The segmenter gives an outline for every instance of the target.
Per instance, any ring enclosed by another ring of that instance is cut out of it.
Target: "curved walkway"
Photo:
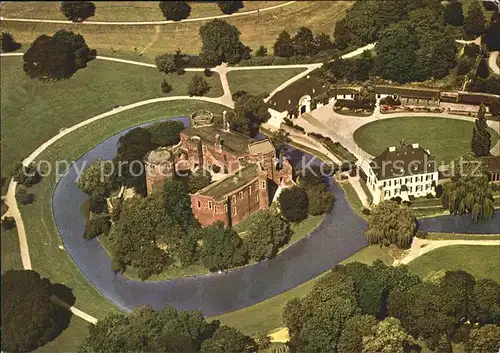
[[[85,21],[77,23],[67,20],[47,20],[39,19],[17,18],[12,18],[0,17],[0,21],[22,22],[41,23],[69,24],[73,24],[78,26],[85,25],[156,25],[175,24],[189,22],[197,22],[215,19],[230,18],[249,15],[268,11],[272,10],[293,4],[296,1],[288,1],[288,2],[261,9],[239,12],[228,15],[221,15],[196,18],[190,18],[179,21],[168,20],[160,21],[149,21],[127,22],[99,21]]]
[[[490,54],[488,59],[488,63],[490,68],[495,74],[500,75],[500,68],[497,63],[497,59],[498,57],[500,52],[498,51],[490,52]]]

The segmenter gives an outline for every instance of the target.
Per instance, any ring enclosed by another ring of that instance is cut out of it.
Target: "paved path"
[[[490,52],[490,57],[489,55],[488,63],[490,68],[495,74],[500,75],[500,68],[497,63],[497,59],[499,55],[499,51],[493,51],[495,52]]]
[[[400,259],[395,261],[393,265],[403,264],[407,264],[412,261],[418,257],[438,248],[455,245],[473,245],[496,246],[500,246],[500,240],[430,240],[417,238],[413,238],[413,239],[411,248],[405,252],[404,256]]]
[[[230,18],[245,16],[268,11],[287,6],[292,4],[296,1],[288,1],[288,2],[261,9],[248,11],[238,12],[228,15],[221,15],[196,18],[190,18],[179,21],[168,20],[160,21],[150,21],[128,22],[100,21],[84,21],[80,23],[76,23],[66,20],[45,20],[39,19],[17,18],[12,18],[0,17],[0,21],[22,22],[41,23],[70,24],[77,26],[88,25],[155,25],[176,24],[190,22],[197,22],[215,19]]]

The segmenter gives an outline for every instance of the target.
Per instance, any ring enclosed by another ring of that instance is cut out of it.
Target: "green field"
[[[74,315],[73,315],[70,322],[68,327],[54,340],[39,348],[34,351],[36,353],[63,353],[76,352],[78,351],[78,347],[83,340],[88,334],[88,329],[89,323],[86,321]]]
[[[52,193],[55,183],[55,176],[47,176],[39,183],[30,189],[35,195],[36,201],[31,205],[20,207],[26,229],[33,268],[52,281],[57,283],[61,283],[73,289],[76,300],[75,306],[100,319],[110,311],[118,311],[116,307],[99,293],[95,289],[82,274],[66,251],[58,248],[62,243],[52,217],[51,200]],[[171,116],[185,116],[198,109],[207,109],[220,114],[223,109],[223,106],[196,101],[171,101],[144,106],[126,111],[88,125],[62,138],[41,154],[39,158],[53,163],[59,160],[73,161],[86,151],[104,139],[125,128],[138,124]]]
[[[290,290],[249,307],[210,318],[220,320],[222,324],[235,327],[247,334],[252,335],[262,332],[270,332],[278,328],[282,327],[282,312],[286,302],[296,297],[302,297],[308,294],[318,279],[320,279],[326,272]],[[363,249],[341,263],[345,263],[357,261],[370,264],[377,259],[381,259],[385,263],[390,265],[393,261],[389,255],[387,247],[380,248],[377,244]]]
[[[242,90],[252,94],[270,93],[281,84],[304,71],[302,68],[291,68],[289,69],[275,69],[253,70],[247,70],[243,71],[239,70],[228,72],[227,77],[232,93]]]
[[[354,139],[360,148],[372,155],[376,156],[390,146],[398,145],[404,139],[406,143],[418,143],[422,147],[430,150],[432,156],[436,158],[438,162],[443,161],[447,163],[464,154],[470,151],[471,136],[474,123],[469,121],[453,119],[433,117],[404,117],[402,118],[393,118],[376,121],[363,126],[354,132]],[[499,138],[498,134],[490,128],[491,141],[493,147]]]
[[[9,230],[2,229],[1,234],[1,269],[2,273],[8,270],[15,269],[21,269],[23,268],[20,254],[20,250],[17,232],[17,228]]]
[[[153,68],[100,60],[95,60],[89,63],[87,68],[79,71],[69,79],[54,83],[45,83],[31,79],[22,71],[22,59],[18,57],[2,57],[1,124],[2,177],[8,175],[14,163],[23,159],[44,142],[58,133],[61,128],[70,126],[101,113],[111,110],[116,106],[124,105],[147,99],[165,96],[161,91],[162,74]],[[194,72],[188,72],[180,76],[176,74],[166,76],[168,81],[174,88],[169,95],[187,95],[187,87]],[[218,74],[216,74],[206,80],[213,86],[208,95],[214,97],[222,95],[222,88]]]
[[[425,277],[429,272],[439,270],[463,270],[473,275],[476,279],[483,278],[491,278],[500,284],[500,246],[472,245],[454,245],[436,249],[429,252],[415,259],[408,264],[410,270],[421,277]]]

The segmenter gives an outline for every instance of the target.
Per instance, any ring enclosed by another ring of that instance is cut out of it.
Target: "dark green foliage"
[[[382,105],[397,106],[401,105],[401,101],[397,98],[396,99],[391,96],[386,96],[380,100],[380,104]]]
[[[260,57],[264,57],[268,55],[268,50],[262,44],[255,53],[255,56]]]
[[[23,205],[27,205],[32,203],[35,199],[35,195],[32,193],[28,193],[26,189],[26,188],[21,185],[22,186],[17,187],[16,194],[15,193],[16,200],[22,204]]]
[[[473,299],[469,309],[469,316],[472,322],[477,322],[481,325],[500,322],[500,285],[494,281],[489,279],[481,279],[475,283],[472,294]]]
[[[172,91],[172,87],[164,78],[161,84],[161,88],[162,92],[166,94],[171,92]]]
[[[493,11],[492,16],[490,20],[489,26],[483,38],[484,43],[486,44],[489,51],[500,51],[500,15],[497,9],[496,11]]]
[[[457,0],[453,0],[445,7],[444,14],[444,18],[446,23],[451,25],[454,26],[462,26],[464,21],[464,18],[462,6],[461,2]]]
[[[204,341],[201,345],[200,353],[224,353],[228,352],[249,353],[253,353],[257,351],[258,347],[255,341],[250,337],[231,327],[225,326],[220,326],[212,337]]]
[[[167,20],[171,20],[178,21],[188,18],[191,12],[191,8],[187,1],[160,1],[159,6],[164,16]]]
[[[473,59],[477,57],[481,51],[481,47],[478,45],[474,43],[469,43],[471,44],[466,44],[464,48],[464,55],[468,57],[469,58]]]
[[[189,96],[202,96],[206,94],[210,89],[211,88],[207,81],[201,76],[197,74],[195,74],[189,84],[188,88],[188,92]]]
[[[354,82],[358,81],[362,82],[368,80],[370,73],[373,69],[374,61],[370,56],[363,56],[361,58],[347,59],[338,59],[332,62],[326,64],[322,70],[322,76],[331,83],[336,83],[340,81]]]
[[[156,56],[155,60],[158,70],[166,74],[171,73],[178,72],[186,67],[189,61],[189,57],[182,53],[180,49],[177,49],[175,53],[171,54],[167,53]]]
[[[373,334],[363,337],[363,353],[393,352],[413,352],[408,349],[416,342],[405,330],[398,319],[392,317],[388,317],[376,325],[373,329]]]
[[[277,155],[280,155],[281,151],[285,148],[287,144],[291,142],[291,140],[289,136],[290,134],[282,129],[277,130],[279,131],[274,132],[270,138],[270,139],[274,146],[277,152]]]
[[[284,57],[292,57],[294,54],[294,44],[289,34],[286,30],[283,30],[279,35],[275,43],[274,44],[274,54],[275,56]]]
[[[245,264],[246,262],[246,254],[241,240],[234,230],[230,229],[225,229],[221,224],[214,224],[214,225],[207,227],[202,230],[203,247],[201,253],[201,258],[204,266],[211,271],[225,270],[234,267]]]
[[[96,324],[89,327],[89,334],[81,344],[79,351],[83,353],[100,352],[142,352],[189,353],[199,352],[202,342],[211,337],[219,326],[219,321],[207,322],[200,311],[185,311],[179,312],[175,309],[168,307],[159,311],[154,311],[150,306],[135,309],[129,314],[110,314]]]
[[[204,72],[205,77],[212,77],[213,75],[213,74],[210,68],[206,68],[205,67]]]
[[[314,37],[312,32],[309,28],[305,27],[300,27],[295,35],[292,39],[293,47],[293,54],[296,56],[300,55],[305,56],[310,56],[316,54],[316,47],[314,41]]]
[[[82,35],[80,34],[76,34],[70,31],[63,30],[59,30],[54,34],[52,38],[58,42],[66,44],[70,46],[74,54],[76,70],[77,69],[85,68],[91,56],[91,51]]]
[[[198,169],[193,173],[188,176],[188,192],[192,194],[193,194],[207,186],[211,183],[212,179],[211,175],[209,171],[202,168],[201,168],[199,169]]]
[[[489,69],[487,61],[485,58],[481,58],[479,62],[477,67],[476,72],[477,77],[483,78],[487,78],[489,75]]]
[[[164,207],[166,212],[173,221],[180,226],[183,230],[187,230],[196,225],[197,223],[193,215],[191,208],[191,200],[185,185],[182,180],[175,179],[167,179],[164,184]]]
[[[353,353],[362,352],[363,348],[363,337],[373,334],[372,328],[376,325],[377,321],[373,316],[369,315],[357,315],[350,318],[346,323],[338,342],[337,349],[338,353]]]
[[[184,125],[182,121],[172,120],[165,121],[159,122],[153,124],[147,128],[151,135],[151,143],[156,147],[162,147],[175,145],[179,143],[180,139],[180,132],[184,129]]]
[[[233,25],[223,20],[215,19],[199,27],[199,32],[202,43],[202,49],[200,54],[200,58],[204,65],[218,65],[224,62],[231,64],[235,64],[244,59],[248,59],[250,56],[250,49],[244,46],[240,40],[240,31]]]
[[[244,1],[238,0],[228,0],[224,1],[215,1],[222,12],[222,13],[227,14],[231,14],[238,11],[240,9],[244,7],[243,2]]]
[[[329,35],[323,32],[322,32],[314,38],[313,46],[314,44],[315,49],[312,51],[318,53],[326,50],[332,48],[333,44],[331,39]]]
[[[69,312],[56,306],[49,297],[54,294],[54,286],[45,278],[41,278],[40,274],[31,270],[8,270],[1,277],[1,284],[2,292],[1,305],[2,313],[1,317],[2,323],[1,347],[4,352],[26,352],[34,350],[57,337],[68,325],[70,316]],[[74,296],[72,299],[71,306],[74,302]]]
[[[95,6],[92,2],[88,1],[62,1],[61,3],[60,10],[68,20],[75,22],[81,22],[90,17],[94,16],[95,12]]]
[[[331,211],[333,204],[335,198],[332,192],[328,190],[327,186],[324,184],[319,184],[319,185],[311,187],[306,188],[307,195],[308,201],[308,211],[310,215],[319,215],[327,213]]]
[[[307,194],[305,189],[301,187],[295,187],[283,189],[279,195],[278,200],[280,207],[281,212],[285,218],[291,222],[299,222],[307,218],[308,214],[309,202]]]
[[[264,96],[263,95],[255,96],[243,91],[238,91],[232,95],[235,106],[233,111],[228,113],[227,117],[232,129],[251,137],[254,137],[258,134],[260,126],[263,122],[267,122],[270,117],[267,105],[263,100]]]
[[[488,105],[489,111],[492,116],[497,117],[500,115],[500,102],[496,100],[494,101]]]
[[[250,215],[249,218],[250,226],[247,233],[245,234],[244,241],[248,254],[249,258],[256,261],[260,261],[274,257],[277,253],[280,247],[288,242],[290,234],[289,224],[276,212],[269,210],[260,210]]]
[[[470,319],[469,311],[473,300],[473,290],[475,286],[475,280],[473,276],[463,271],[451,271],[446,273],[439,283],[443,298],[443,310],[454,317],[456,322],[460,322],[464,318]]]
[[[435,353],[451,353],[453,352],[450,340],[448,338],[446,335],[443,335],[438,343]]]
[[[83,171],[78,177],[76,184],[79,189],[91,197],[93,195],[98,196],[108,196],[111,191],[116,185],[116,175],[114,172],[114,166],[110,161],[106,161],[98,158],[97,160],[83,170]],[[103,198],[100,202],[104,202]]]
[[[91,239],[101,235],[107,235],[109,231],[111,226],[109,217],[96,217],[87,221],[83,235],[84,239]]]
[[[465,57],[461,57],[457,62],[457,74],[460,75],[466,75],[471,69],[474,63],[474,61]]]
[[[469,341],[467,347],[469,353],[497,353],[500,346],[500,326],[491,324],[489,324],[478,328],[474,328],[470,333]]]
[[[479,36],[485,32],[486,25],[486,21],[481,7],[482,6],[479,0],[471,0],[466,16],[464,20],[464,28],[466,33],[471,36],[475,37]]]
[[[401,205],[393,201],[384,201],[372,209],[366,234],[366,238],[370,244],[379,244],[387,246],[393,244],[400,248],[405,249],[410,247],[412,239],[417,229],[416,224],[416,219],[413,213],[407,206]]]
[[[90,196],[88,202],[89,206],[89,210],[93,213],[94,213],[98,214],[104,212],[104,211],[106,207],[106,200],[103,195],[97,194]]]
[[[486,79],[478,78],[474,79],[472,83],[468,86],[468,90],[472,92],[476,92],[489,93],[493,94],[500,95],[500,81],[496,75],[492,75]]]
[[[2,32],[0,37],[1,43],[1,48],[3,52],[11,52],[16,50],[20,48],[21,46],[22,45],[16,42],[11,34],[7,32]]]
[[[2,221],[1,222],[2,227],[4,230],[8,230],[12,229],[16,227],[16,223],[14,218],[12,217],[4,217]]]
[[[199,251],[198,240],[199,230],[194,230],[182,238],[178,249],[177,254],[182,266],[186,267],[190,266],[194,264],[198,261],[200,256]]]
[[[471,143],[471,149],[475,156],[478,157],[486,156],[490,155],[491,141],[491,135],[488,130],[487,122],[485,116],[485,106],[481,105],[479,109],[473,130],[472,138]]]

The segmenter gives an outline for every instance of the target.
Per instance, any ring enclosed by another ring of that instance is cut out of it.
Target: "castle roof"
[[[227,131],[215,125],[208,125],[194,128],[188,128],[180,132],[190,137],[198,136],[204,142],[210,144],[215,144],[216,140],[216,135],[219,135],[222,147],[222,149],[238,154],[248,154],[248,145],[256,140],[234,131]]]
[[[380,94],[399,95],[405,97],[425,99],[436,99],[436,100],[440,98],[440,90],[436,89],[424,88],[418,88],[405,86],[385,85],[376,85],[375,88],[375,93]]]
[[[487,170],[491,173],[491,172],[496,173],[500,172],[500,156],[489,156],[487,157],[482,157],[481,159]]]
[[[234,191],[255,180],[260,175],[261,169],[258,163],[255,163],[240,169],[239,170],[223,179],[211,184],[204,188],[198,191],[197,194],[209,196],[213,197],[216,199],[221,200],[227,197]]]
[[[265,154],[268,153],[276,151],[273,145],[269,139],[265,139],[260,141],[254,142],[248,145],[248,151],[249,151],[251,155]]]
[[[151,151],[146,155],[145,160],[150,163],[153,164],[160,164],[169,162],[173,160],[173,156],[170,150],[164,147]]]
[[[372,160],[370,165],[378,180],[382,180],[401,177],[416,175],[427,173],[432,173],[437,171],[437,165],[428,150],[423,149],[418,143],[412,144],[405,144],[404,142],[397,146],[390,147]]]

